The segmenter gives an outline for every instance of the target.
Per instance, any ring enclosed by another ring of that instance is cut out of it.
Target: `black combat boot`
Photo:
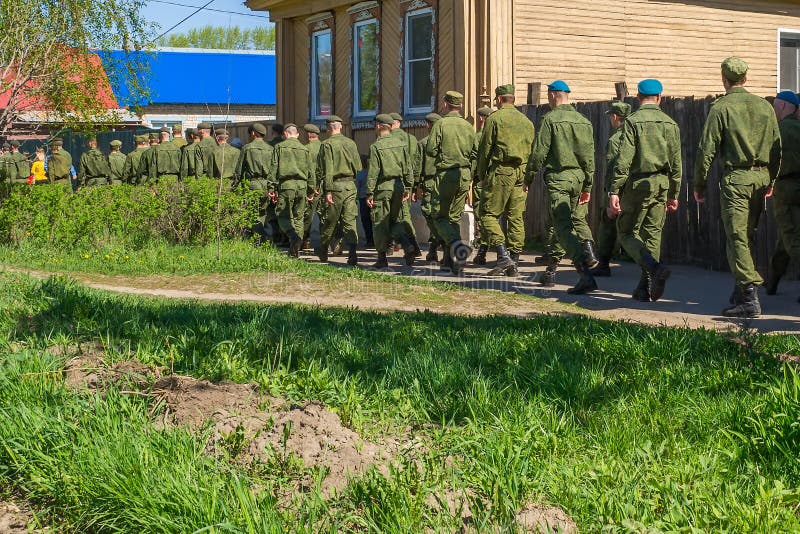
[[[642,263],[644,267],[650,275],[651,280],[650,291],[651,301],[654,302],[660,299],[663,295],[667,281],[671,275],[671,271],[662,264],[653,258],[653,256],[646,250],[642,257]]]
[[[415,258],[419,258],[422,257],[422,252],[418,243],[415,235],[413,234],[409,236],[409,241],[413,250],[414,256]]]
[[[414,247],[409,236],[404,236],[400,237],[400,241],[404,254],[404,259],[407,266],[413,266],[415,262],[416,257],[416,252]]]
[[[329,257],[328,254],[329,249],[329,245],[325,243],[320,243],[320,247],[316,250],[316,254],[322,263],[328,262]]]
[[[639,283],[632,295],[632,299],[642,302],[650,302],[651,300],[650,290],[651,284],[651,279],[650,274],[646,269],[642,269]]]
[[[429,246],[429,249],[425,257],[425,262],[438,262],[438,252],[437,254],[438,245],[437,243],[431,242]]]
[[[337,238],[339,239],[336,239],[332,247],[332,251],[331,252],[333,256],[338,256],[342,254],[342,248],[343,242],[341,238]]]
[[[741,293],[739,285],[734,282],[734,288],[729,298],[729,304],[734,305],[739,304],[741,300]]]
[[[488,276],[499,276],[504,275],[506,270],[510,267],[516,267],[516,266],[508,253],[504,245],[497,245],[497,263],[495,267],[489,271]]]
[[[544,255],[539,256],[534,259],[534,263],[537,265],[550,265],[551,261],[550,255],[547,253],[542,254]]]
[[[741,287],[739,302],[723,310],[721,314],[725,317],[738,318],[758,318],[761,314],[761,309],[758,297],[757,289],[756,285],[751,283]]]
[[[583,263],[574,265],[580,277],[578,283],[573,287],[567,290],[567,294],[573,294],[578,295],[583,294],[597,290],[598,287],[594,278],[591,273],[588,262],[584,261]]]
[[[543,287],[554,287],[555,285],[556,274],[559,264],[560,263],[552,260],[547,266],[544,272],[539,280],[539,284]]]
[[[582,244],[584,253],[586,258],[586,263],[590,269],[594,269],[598,266],[599,262],[596,252],[594,242],[590,240],[584,240]]]
[[[787,255],[779,257],[773,255],[772,260],[771,258],[769,273],[767,279],[764,283],[764,287],[766,288],[766,294],[771,296],[777,294],[778,285],[781,279],[785,274],[788,268],[790,257]]]
[[[484,266],[487,262],[486,255],[488,251],[488,245],[484,244],[480,244],[477,252],[473,260],[473,264],[477,266]]]
[[[599,257],[598,265],[591,270],[593,276],[598,277],[611,277],[611,272],[609,263],[610,259],[609,258]]]
[[[442,272],[446,273],[452,271],[453,263],[453,259],[448,247],[444,246],[443,249],[443,254],[439,269]]]
[[[295,258],[299,258],[299,255],[302,243],[302,239],[295,231],[291,231],[288,235],[289,241],[288,256]]]
[[[459,240],[455,240],[448,245],[450,246],[444,247],[448,250],[451,257],[452,265],[451,270],[453,274],[460,276],[462,275],[468,259],[472,254],[473,249],[466,242]]]
[[[307,250],[311,250],[311,248],[312,248],[310,239],[306,238],[302,241],[301,247],[300,248],[305,251]]]
[[[357,248],[358,247],[354,244],[349,245],[347,264],[350,266],[356,266],[358,263]]]
[[[520,253],[510,252],[510,257],[513,263],[513,265],[507,268],[504,272],[505,275],[511,277],[515,277],[519,275],[518,267],[519,263]]]
[[[385,269],[389,267],[387,259],[386,251],[378,251],[378,257],[376,262],[370,267],[375,270]]]

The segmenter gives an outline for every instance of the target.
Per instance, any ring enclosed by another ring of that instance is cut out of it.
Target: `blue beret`
[[[661,82],[655,79],[646,79],[641,81],[638,85],[638,93],[644,96],[653,96],[660,95],[663,91],[663,86]]]
[[[783,91],[777,94],[776,98],[787,102],[792,104],[796,106],[800,106],[800,99],[797,94],[792,91]]]
[[[570,93],[571,91],[568,85],[563,80],[557,80],[548,85],[548,91],[558,91],[563,92]]]

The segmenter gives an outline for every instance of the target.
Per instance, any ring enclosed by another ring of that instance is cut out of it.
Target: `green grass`
[[[23,276],[0,275],[0,336],[11,352],[0,367],[0,478],[27,497],[45,517],[58,517],[67,530],[113,532],[191,532],[216,524],[215,532],[324,531],[418,532],[459,530],[459,519],[434,513],[424,502],[448,488],[467,488],[478,529],[511,528],[515,512],[529,501],[557,504],[575,519],[583,532],[784,532],[800,530],[800,376],[766,353],[800,351],[798,337],[754,337],[750,352],[713,331],[637,326],[578,317],[472,318],[406,313],[383,314],[285,305],[205,304],[124,296],[90,290],[58,278],[42,282]],[[58,373],[64,362],[43,352],[51,343],[103,340],[114,357],[127,357],[128,349],[142,362],[164,365],[197,377],[259,382],[270,393],[294,400],[320,400],[336,410],[347,424],[364,434],[404,434],[409,427],[430,445],[385,476],[373,471],[352,482],[342,496],[326,500],[314,492],[297,496],[290,507],[277,506],[275,496],[291,484],[277,466],[245,467],[203,454],[203,440],[183,430],[157,431],[150,425],[147,400],[111,392],[104,398],[87,398],[66,390]]]
[[[347,280],[388,280],[386,275],[363,269],[347,269],[289,258],[285,252],[268,245],[257,247],[247,241],[222,241],[219,259],[216,245],[194,246],[172,245],[154,242],[143,248],[132,250],[119,246],[68,251],[55,247],[51,249],[24,243],[12,246],[0,244],[0,264],[9,266],[55,273],[94,273],[108,275],[140,276],[149,275],[185,275],[227,273],[283,273],[306,279]],[[391,277],[392,283],[401,286],[435,286],[441,289],[456,288],[454,284],[409,277]]]

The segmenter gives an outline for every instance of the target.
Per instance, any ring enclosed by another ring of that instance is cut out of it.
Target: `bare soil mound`
[[[361,438],[357,433],[343,425],[338,415],[318,403],[311,402],[301,406],[289,406],[285,401],[260,395],[257,386],[228,383],[213,383],[180,376],[169,376],[161,379],[154,385],[154,393],[161,395],[166,403],[165,423],[198,429],[211,422],[213,435],[209,445],[218,453],[224,448],[235,453],[240,461],[273,461],[277,458],[286,461],[292,456],[301,459],[303,467],[323,467],[327,472],[320,489],[326,496],[347,486],[347,477],[362,473],[372,465],[384,463],[391,458],[393,446],[381,446]]]
[[[0,501],[0,533],[7,534],[27,534],[29,531],[28,526],[32,519],[30,512],[27,509],[23,508],[12,502]]]
[[[578,530],[576,523],[561,509],[557,507],[528,504],[517,515],[517,522],[523,532],[547,534],[551,533],[556,534],[577,534]]]
[[[101,343],[91,343],[93,344],[72,346],[57,345],[46,349],[52,354],[69,358],[64,369],[65,384],[71,389],[80,391],[87,390],[94,392],[100,392],[111,384],[128,385],[139,388],[144,388],[161,376],[161,369],[146,365],[136,360],[125,360],[111,361]]]

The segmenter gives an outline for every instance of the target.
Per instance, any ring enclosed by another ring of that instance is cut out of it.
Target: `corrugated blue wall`
[[[274,54],[258,53],[239,53],[227,51],[167,50],[152,52],[133,52],[129,55],[120,50],[99,52],[121,106],[156,104],[235,104],[276,105],[276,58]],[[149,98],[145,101],[135,101],[123,76],[119,76],[120,66],[130,61],[144,64],[146,68],[141,73],[142,85],[149,88]]]

